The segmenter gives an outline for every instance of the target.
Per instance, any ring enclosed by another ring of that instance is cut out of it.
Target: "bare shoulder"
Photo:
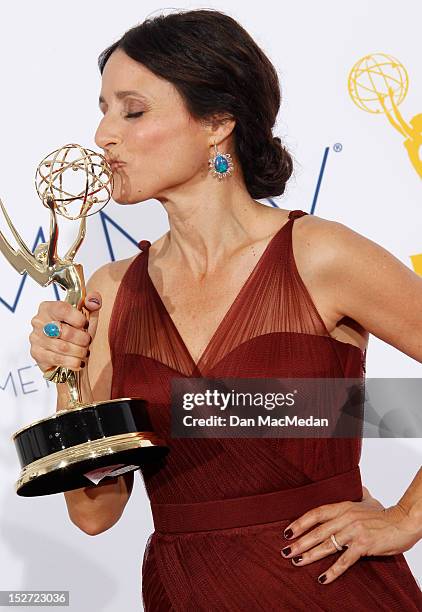
[[[340,243],[353,249],[362,246],[362,241],[366,241],[368,244],[372,242],[373,245],[380,246],[378,245],[349,227],[338,221],[323,218],[317,215],[311,214],[307,214],[295,220],[295,224],[296,230],[313,243],[317,242],[323,250],[337,247]]]
[[[89,284],[91,290],[99,290],[100,285],[105,291],[111,291],[120,285],[122,279],[129,267],[138,255],[137,254],[129,258],[110,262],[103,265],[93,272],[87,284],[87,289]]]
[[[337,230],[341,224],[320,217],[316,215],[307,214],[301,217],[296,218],[292,230],[292,246],[294,261],[297,271],[329,333],[334,338],[340,341],[357,346],[362,350],[366,349],[369,334],[363,323],[342,311],[335,288],[339,286],[341,281],[337,276],[337,271],[332,267],[333,262],[339,254],[341,240],[337,241],[340,235]]]
[[[304,268],[304,273],[312,275],[343,287],[354,276],[366,277],[367,283],[371,276],[379,274],[379,268],[389,264],[397,263],[402,269],[407,268],[395,256],[380,245],[340,222],[323,218],[316,215],[305,215],[295,221],[294,233],[296,240],[296,250],[295,255]]]
[[[420,304],[422,300],[422,278],[390,252],[381,245],[339,222],[325,219],[312,215],[305,215],[295,221],[293,244],[294,255],[302,276],[321,298],[321,302],[337,321],[344,317],[359,323],[364,329],[413,358],[422,361],[422,330],[420,313]]]
[[[335,221],[328,220],[313,214],[308,214],[295,219],[292,231],[292,245],[295,262],[299,273],[306,285],[311,289],[314,294],[325,291],[324,282],[334,282],[338,280],[331,276],[333,269],[330,264],[337,258],[341,257],[341,250],[345,242],[349,242],[349,247],[353,249],[353,237],[354,231]]]
[[[348,238],[353,240],[353,236],[362,236],[350,228],[340,222],[324,218],[314,214],[307,214],[300,217],[296,218],[294,222],[295,232],[313,243],[318,242],[321,247],[325,245],[327,241],[331,241],[340,238]],[[324,245],[320,244],[323,240]]]

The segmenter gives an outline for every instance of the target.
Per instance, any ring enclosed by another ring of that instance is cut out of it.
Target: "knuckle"
[[[30,353],[34,360],[38,363],[44,362],[45,361],[45,357],[43,349],[37,345],[33,345],[32,347],[31,345]]]
[[[64,354],[68,354],[69,352],[69,343],[65,341],[61,340],[60,339],[57,343],[56,347],[60,353]]]
[[[82,331],[85,325],[86,321],[84,318],[80,318],[77,314],[77,312],[75,312],[75,314],[72,320],[72,325],[73,323],[74,327]]]
[[[38,314],[41,315],[51,304],[51,302],[43,301],[39,304],[38,309]]]
[[[69,356],[61,355],[58,359],[58,365],[72,369],[75,369],[77,360],[74,358]]]
[[[311,511],[312,513],[312,518],[317,522],[321,522],[324,512],[324,506],[322,506],[317,508],[316,508]]]
[[[72,326],[67,323],[63,322],[62,323],[62,331],[60,337],[61,341],[63,342],[67,342],[72,341],[73,330]]]
[[[57,301],[55,304],[54,309],[54,313],[57,319],[63,319],[69,316],[70,312],[71,312],[72,306],[66,302],[62,301]]]
[[[73,328],[72,332],[71,341],[73,344],[77,345],[78,349],[84,349],[87,345],[86,340],[86,336],[87,334],[82,330]]]
[[[42,360],[44,350],[40,347],[41,346],[35,345],[33,349],[35,356],[38,360]]]
[[[337,563],[333,565],[330,569],[330,572],[331,576],[329,577],[337,577],[339,576],[341,572],[339,563],[337,561]],[[328,571],[327,574],[328,576]]]
[[[65,309],[63,306],[63,302],[58,301],[54,303],[51,303],[50,307],[47,311],[46,309],[45,315],[46,319],[51,320],[61,320],[65,315]]]
[[[363,534],[364,529],[362,521],[358,518],[354,518],[356,519],[352,520],[351,525],[350,525],[356,535],[359,536]]]
[[[317,539],[322,539],[325,537],[326,537],[324,533],[324,527],[322,526],[318,526],[313,529],[313,536],[314,534]]]
[[[39,316],[35,315],[31,320],[31,324],[34,330],[35,329],[41,327],[42,323],[42,319]]]
[[[77,344],[77,338],[79,333],[78,328],[74,327],[73,323],[66,323],[62,325],[62,330],[61,339],[69,343],[76,344]]]
[[[72,319],[74,326],[78,328],[84,328],[85,325],[87,321],[87,319],[83,313],[76,308],[73,308]]]
[[[357,554],[361,557],[370,555],[369,546],[370,544],[369,539],[363,538],[365,539],[358,538],[357,539],[354,543],[355,544],[354,551]]]
[[[69,362],[69,367],[75,369],[79,369],[81,364],[81,360],[79,358],[71,357],[72,358],[68,358]]]
[[[78,359],[82,359],[84,357],[85,349],[85,348],[80,346],[75,345],[72,356]]]
[[[83,334],[80,329],[74,328],[75,327],[70,327],[67,334],[66,339],[71,343],[75,346],[78,353],[79,355],[79,350],[84,347],[84,338]]]
[[[344,518],[345,518],[350,522],[352,523],[357,520],[357,514],[354,508],[352,506],[350,509],[346,510],[346,511],[344,514]]]

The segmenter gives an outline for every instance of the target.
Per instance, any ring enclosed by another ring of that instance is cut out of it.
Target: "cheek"
[[[209,152],[203,144],[203,137],[186,122],[176,124],[148,123],[140,121],[138,126],[132,125],[126,134],[125,141],[127,168],[123,168],[116,173],[114,199],[118,202],[136,203],[141,195],[147,199],[155,196],[165,189],[190,179],[194,174],[202,169],[207,173]]]
[[[156,151],[161,153],[163,147],[171,143],[177,133],[173,127],[157,121],[143,121],[141,118],[136,125],[132,125],[128,130],[125,140],[130,153],[136,157],[141,156],[155,154]]]
[[[183,120],[172,123],[157,121],[145,122],[142,125],[142,119],[138,126],[134,127],[128,135],[128,141],[130,145],[131,154],[140,160],[145,163],[147,156],[165,165],[170,161],[182,163],[184,159],[197,158],[199,153],[203,147],[199,132],[193,128],[189,122]],[[204,150],[205,158],[208,152]]]

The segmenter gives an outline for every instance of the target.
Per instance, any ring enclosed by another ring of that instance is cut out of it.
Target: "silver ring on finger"
[[[60,338],[62,331],[62,323],[59,321],[51,321],[49,322],[43,326],[43,332],[47,337],[54,338]]]
[[[341,546],[336,539],[334,534],[332,534],[331,533],[330,538],[334,545],[337,551],[342,551],[344,550],[349,547],[347,545]]]

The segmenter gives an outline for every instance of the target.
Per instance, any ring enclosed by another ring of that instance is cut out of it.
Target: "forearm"
[[[418,539],[422,539],[422,466],[415,476],[408,488],[397,503],[397,504],[407,515],[409,523],[415,531]]]
[[[120,476],[116,478],[109,479],[93,487],[88,487],[66,492],[64,494],[69,516],[72,522],[82,530],[91,535],[96,535],[110,528],[119,520],[124,508],[122,501],[123,497],[128,498],[127,494],[128,486],[124,476]]]
[[[64,493],[69,516],[73,523],[87,533],[92,534],[97,534],[111,527],[120,517],[130,494],[133,475],[129,474],[111,479],[107,479],[95,486],[85,487]],[[57,411],[66,409],[69,398],[66,383],[57,384]]]

